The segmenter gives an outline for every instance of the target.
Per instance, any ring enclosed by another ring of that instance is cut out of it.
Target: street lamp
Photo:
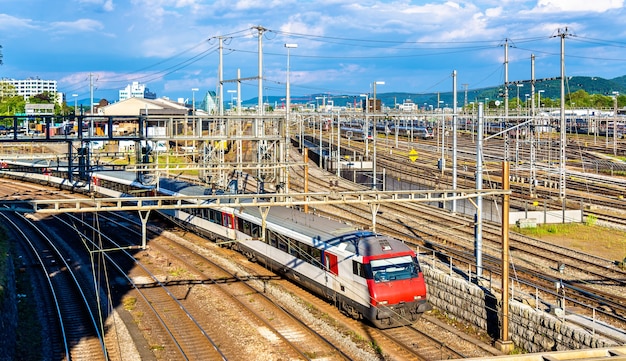
[[[365,97],[365,110],[364,108],[365,117],[363,127],[363,131],[365,142],[365,158],[368,158],[369,154],[368,137],[369,139],[369,126],[368,113],[369,103],[368,94],[360,94],[361,97]]]
[[[72,94],[72,95],[74,98],[74,104],[75,102],[74,110],[75,116],[79,115],[77,113],[77,98],[78,94]]]
[[[297,48],[298,45],[294,43],[285,43],[284,46],[287,50],[287,70],[286,77],[287,75],[286,88],[286,117],[285,136],[286,140],[285,145],[285,157],[286,162],[289,162],[290,135],[289,135],[291,106],[290,101],[290,48]],[[287,165],[285,169],[285,192],[289,194],[289,166]],[[320,150],[320,157],[321,155],[321,148]],[[302,142],[302,139],[299,140]]]
[[[613,91],[612,93],[614,96],[614,109],[613,130],[613,147],[614,155],[616,155],[616,148],[617,130],[618,110],[618,100],[619,92],[617,91]]]
[[[545,92],[545,90],[538,90],[538,108],[540,111],[541,107],[541,93]]]
[[[377,108],[376,91],[376,85],[383,85],[386,83],[383,81],[375,81],[373,84],[373,112],[375,113],[377,112]]]
[[[377,118],[374,116],[373,134],[373,184],[372,188],[377,190],[377,182],[376,151],[376,142],[377,134],[376,136],[377,128]],[[383,85],[386,83],[383,81],[375,81],[373,84],[373,93],[374,113],[378,112],[377,111],[376,88],[377,85]]]
[[[288,123],[289,121],[289,113],[291,112],[290,105],[290,49],[299,47],[298,46],[298,45],[294,43],[287,43],[283,45],[285,46],[283,47],[287,48],[287,70],[286,74],[287,78],[286,85],[286,117]]]
[[[237,90],[227,90],[227,92],[231,94],[230,109],[231,113],[233,109],[233,100],[234,100],[233,96],[236,92],[237,94]]]
[[[191,89],[192,93],[192,115],[195,115],[195,92],[199,90],[198,88],[193,88]]]
[[[522,84],[518,83],[517,85],[516,83],[517,91],[517,105],[518,111],[519,113],[520,103],[520,98],[519,91],[520,93],[520,88],[524,86],[524,84]]]
[[[527,116],[530,112],[529,108],[530,109],[528,101],[530,96],[530,94],[525,94],[525,106],[527,114]]]

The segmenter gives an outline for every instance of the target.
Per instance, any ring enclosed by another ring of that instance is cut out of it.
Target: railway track
[[[151,250],[158,251],[161,257],[167,257],[173,268],[184,269],[185,274],[197,280],[190,282],[194,286],[194,292],[199,292],[195,288],[202,287],[219,303],[229,300],[232,305],[227,312],[235,314],[237,319],[253,324],[255,328],[266,330],[269,334],[264,336],[277,338],[269,344],[263,354],[271,354],[290,359],[306,359],[312,354],[330,360],[346,360],[352,358],[318,332],[301,321],[298,315],[279,305],[267,295],[267,282],[274,280],[277,276],[267,271],[262,274],[241,274],[231,271],[209,257],[202,255],[202,250],[192,249],[188,246],[171,238],[160,236],[151,240],[150,245]],[[129,224],[127,216],[112,214],[108,214],[106,219],[121,218],[113,223],[140,236],[140,223]],[[239,354],[238,346],[229,350],[222,348],[224,354],[233,358]],[[219,309],[205,309],[201,311],[216,314],[224,314],[225,305],[221,305]],[[178,280],[167,281],[168,287],[177,287]],[[234,344],[225,339],[218,340],[220,345]],[[183,282],[181,286],[191,287]],[[229,335],[236,339],[237,335]],[[209,308],[211,303],[204,305]],[[182,237],[176,239],[182,241]]]
[[[511,234],[511,253],[514,259],[519,291],[532,295],[537,293],[536,289],[540,288],[545,298],[552,301],[559,298],[559,294],[554,288],[554,283],[564,280],[569,306],[587,310],[582,312],[590,315],[598,313],[600,319],[620,327],[624,327],[626,311],[624,307],[626,300],[623,295],[626,273],[615,265],[614,261],[593,257],[585,253],[551,245],[521,235]],[[397,205],[389,204],[380,207],[377,217],[377,226],[382,232],[409,241],[422,248],[426,244],[435,251],[453,258],[455,266],[468,271],[468,277],[472,276],[472,266],[475,262],[473,251],[473,219],[430,208],[421,204]],[[501,240],[501,230],[499,226],[486,223],[483,227],[484,252],[487,257],[484,266],[493,277],[499,277]],[[340,206],[326,211],[329,217],[345,217],[348,221],[366,228],[371,225],[371,217],[368,207],[362,206],[353,208]],[[325,178],[321,176],[310,181],[309,186],[321,189],[325,186],[324,182],[316,179]],[[348,182],[336,182],[337,192],[352,187]],[[565,276],[559,272],[559,264],[556,259],[566,266],[567,272]],[[394,216],[386,220],[388,214]],[[549,304],[548,309],[556,306]],[[318,213],[325,209],[317,209]],[[500,282],[495,278],[496,285]]]
[[[426,334],[416,327],[407,328],[404,332],[405,338],[391,336],[402,331],[394,331],[384,332],[372,327],[361,325],[358,327],[366,327],[366,333],[375,339],[376,344],[380,344],[382,339],[387,338],[387,343],[393,342],[392,346],[385,344],[383,351],[391,349],[395,349],[394,353],[399,353],[398,349],[404,349],[404,357],[401,359],[436,360],[440,358],[433,358],[434,355],[442,355],[446,358],[457,357],[463,357],[463,354],[454,350],[452,345],[445,345]],[[261,276],[273,284],[279,284],[281,288],[290,289],[289,293],[302,295],[299,297],[312,305],[308,307],[315,307],[319,309],[324,309],[324,315],[332,311],[326,308],[331,306],[333,313],[337,313],[337,309],[333,306],[327,304],[321,300],[314,300],[318,298],[312,295],[289,282],[281,281],[271,274]],[[329,360],[331,356],[324,356],[325,352],[321,350],[309,351],[308,352]],[[260,284],[252,290],[245,293],[256,292],[261,293]],[[336,354],[341,351],[332,348],[325,353]],[[306,345],[319,345],[320,342],[309,342],[304,339]],[[198,257],[197,253],[189,254],[189,260]],[[262,293],[266,292],[268,284],[264,283],[262,285],[264,289]],[[415,340],[420,339],[420,347],[416,347]],[[294,318],[296,315],[290,313],[290,317]],[[352,358],[361,358],[353,355]],[[293,332],[289,327],[289,333]],[[438,350],[434,354],[432,350]],[[258,284],[258,277],[255,277]],[[202,262],[206,261],[203,257]],[[282,302],[274,300],[273,302]],[[236,277],[232,275],[228,277]]]
[[[67,214],[66,221],[68,226],[74,226],[97,251],[104,253],[102,267],[99,271],[105,273],[105,278],[124,279],[123,283],[118,282],[115,288],[123,292],[125,304],[132,304],[133,309],[141,309],[142,318],[137,322],[154,327],[159,324],[161,332],[154,329],[150,339],[158,357],[165,359],[200,360],[221,360],[226,359],[218,346],[207,332],[198,315],[187,308],[181,294],[168,287],[172,273],[164,273],[158,262],[137,261],[146,253],[130,253],[129,248],[137,248],[131,244],[120,243],[117,239],[128,240],[139,239],[136,235],[129,234],[109,223],[104,229],[115,229],[115,239],[101,232],[99,219],[84,215],[87,218]],[[119,250],[115,254],[106,252],[106,250]],[[117,270],[111,274],[106,270]],[[130,267],[129,262],[135,266]]]
[[[81,262],[72,261],[73,257],[69,254],[62,243],[47,236],[40,226],[26,217],[15,214],[11,215],[0,213],[5,221],[22,240],[24,246],[29,250],[23,250],[24,254],[31,254],[30,261],[30,269],[38,268],[42,271],[38,273],[39,284],[48,286],[36,292],[42,297],[40,307],[48,303],[53,306],[47,314],[45,328],[49,333],[44,336],[50,340],[50,355],[56,359],[65,360],[108,360],[116,350],[107,348],[101,326],[100,307],[94,303],[92,285],[80,274]]]

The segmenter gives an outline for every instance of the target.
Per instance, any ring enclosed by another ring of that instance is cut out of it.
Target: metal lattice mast
[[[560,58],[561,68],[561,86],[560,119],[560,139],[559,162],[559,190],[560,188],[559,196],[565,203],[566,189],[566,180],[565,169],[566,157],[565,153],[566,149],[566,133],[565,110],[565,88],[564,84],[565,80],[565,65],[564,61],[565,37],[569,35],[567,27],[564,29],[559,29],[558,34],[561,39],[561,54]]]
[[[509,84],[508,79],[508,62],[509,64],[508,57],[508,39],[505,39],[505,43],[504,47],[505,51],[504,56],[504,118],[505,122],[508,122],[509,118],[508,110],[509,106],[509,101],[508,88]],[[509,161],[509,136],[508,132],[504,132],[504,161]]]
[[[258,107],[257,112],[259,116],[256,120],[255,131],[255,136],[258,142],[257,147],[257,161],[259,168],[266,157],[268,150],[267,140],[264,139],[265,132],[264,129],[264,121],[262,117],[264,113],[263,94],[263,84],[262,57],[262,43],[263,33],[267,30],[259,25],[255,28],[258,32]],[[257,176],[261,181],[265,181],[265,176],[260,168],[257,172]]]
[[[533,53],[531,57],[531,109],[530,114],[531,120],[529,128],[530,152],[530,196],[533,197],[536,193],[537,180],[536,177],[536,158],[535,135],[535,129],[536,131],[535,122],[535,106],[534,102],[535,86],[535,57]]]
[[[452,129],[452,150],[453,154],[452,159],[452,188],[456,190],[457,186],[457,118],[458,120],[457,113],[458,109],[457,108],[457,72],[455,69],[452,74],[453,80],[453,106]],[[456,214],[457,208],[457,204],[456,200],[452,200],[452,212]]]

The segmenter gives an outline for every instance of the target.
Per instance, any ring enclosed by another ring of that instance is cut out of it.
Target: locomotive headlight
[[[388,303],[388,301],[379,301],[378,304],[381,305],[387,305]]]
[[[420,300],[422,297],[418,295],[415,295],[414,298],[414,300]]]

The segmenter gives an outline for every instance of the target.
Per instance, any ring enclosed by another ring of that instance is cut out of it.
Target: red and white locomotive
[[[233,209],[229,208],[209,209],[162,210],[164,214],[177,219],[182,219],[196,230],[218,241],[224,241],[241,252],[333,302],[340,309],[355,318],[368,320],[377,327],[386,328],[410,324],[431,307],[427,301],[427,291],[423,275],[415,252],[404,243],[396,239],[368,231],[356,230],[343,223],[283,207],[271,207],[266,218],[265,234],[263,233],[261,215],[256,208]]]
[[[236,249],[249,257],[329,300],[346,313],[357,319],[365,319],[381,329],[410,324],[431,307],[427,300],[426,284],[415,252],[402,241],[369,231],[359,230],[344,223],[285,207],[271,207],[265,218],[265,227],[263,227],[262,216],[257,207],[245,207],[235,208],[225,206],[218,208],[161,209],[160,213],[213,240]],[[207,194],[206,189],[183,182],[160,179],[159,193],[167,195],[182,195]],[[109,171],[93,175],[101,181],[98,192],[106,194],[118,183],[143,188],[141,184],[115,177]]]

